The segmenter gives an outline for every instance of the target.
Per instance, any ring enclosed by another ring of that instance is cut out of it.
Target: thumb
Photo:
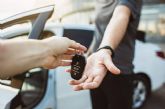
[[[108,57],[107,55],[105,59],[104,57],[104,64],[109,71],[113,74],[120,74],[120,70],[113,64],[111,56],[108,55]]]

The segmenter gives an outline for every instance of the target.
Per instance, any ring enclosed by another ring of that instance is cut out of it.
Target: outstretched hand
[[[120,74],[120,70],[113,64],[111,56],[111,52],[108,50],[104,49],[99,51],[95,53],[94,53],[90,56],[89,57],[87,60],[87,64],[84,71],[83,76],[80,80],[73,80],[69,81],[69,84],[73,86],[73,89],[77,91],[80,90],[89,89],[93,89],[99,87],[105,76],[107,72],[108,69],[111,73],[116,74]]]

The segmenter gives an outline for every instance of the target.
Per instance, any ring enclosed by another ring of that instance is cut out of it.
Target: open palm
[[[87,60],[87,64],[85,68],[85,70],[83,76],[80,80],[72,80],[69,82],[72,86],[73,85],[74,90],[92,89],[99,87],[105,76],[107,72],[107,70],[111,71],[114,74],[119,74],[120,72],[120,71],[113,63],[110,55],[110,51],[106,50],[101,50],[97,52],[92,54]]]

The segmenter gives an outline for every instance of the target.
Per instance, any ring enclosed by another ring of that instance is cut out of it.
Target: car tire
[[[134,75],[133,86],[133,109],[139,109],[143,107],[151,93],[151,84],[150,79],[146,74],[142,73],[138,73]]]

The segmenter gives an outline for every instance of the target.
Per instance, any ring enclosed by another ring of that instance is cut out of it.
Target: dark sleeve
[[[128,7],[131,11],[131,19],[134,20],[139,18],[140,16],[142,1],[143,0],[119,0],[119,4],[117,5],[124,5]]]

